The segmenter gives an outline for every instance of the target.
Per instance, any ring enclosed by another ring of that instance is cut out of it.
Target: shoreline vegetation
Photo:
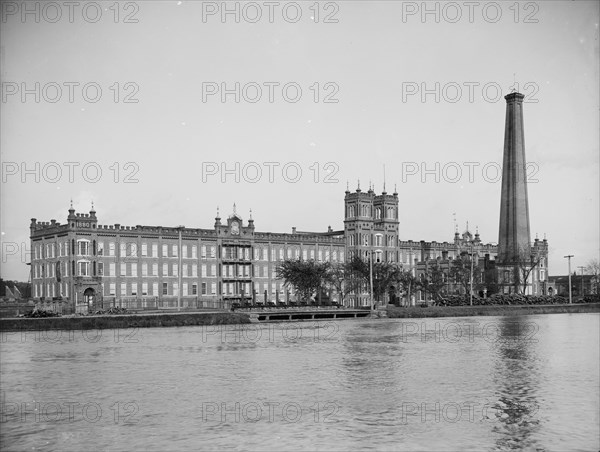
[[[419,318],[485,316],[507,316],[564,313],[600,313],[600,303],[582,303],[580,304],[561,304],[539,305],[501,305],[447,306],[409,307],[399,307],[388,304],[387,311],[388,318]]]
[[[31,318],[0,318],[0,331],[5,332],[25,331],[66,330],[118,329],[131,328],[198,326],[233,324],[248,324],[253,323],[250,314],[256,314],[261,311],[245,312],[216,312],[152,313],[134,314],[83,316],[70,316]],[[600,313],[600,303],[584,303],[582,304],[523,305],[438,306],[418,307],[399,307],[392,305],[378,309],[378,314],[386,313],[388,318],[392,319],[403,318],[427,318],[450,317],[483,316],[508,316],[563,313]]]

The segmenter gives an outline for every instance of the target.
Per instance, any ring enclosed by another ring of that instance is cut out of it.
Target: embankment
[[[52,330],[78,330],[101,329],[164,327],[233,324],[245,324],[250,323],[250,318],[247,314],[241,313],[217,312],[195,312],[193,313],[170,313],[86,316],[35,318],[8,318],[0,319],[0,331],[29,331]]]
[[[480,306],[465,306],[445,307],[441,306],[421,307],[404,307],[388,306],[387,311],[388,318],[415,318],[440,317],[492,316],[521,315],[544,314],[567,313],[596,313],[600,312],[600,303],[586,303],[584,304],[537,305],[502,305]]]

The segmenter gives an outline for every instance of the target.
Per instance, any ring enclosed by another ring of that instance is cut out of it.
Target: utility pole
[[[370,265],[370,305],[371,315],[373,315],[374,308],[373,291],[373,269],[372,262],[373,258],[372,254],[372,250],[370,250],[369,253],[370,257],[369,261]]]
[[[568,255],[563,257],[568,259],[568,275],[569,293],[569,304],[572,304],[572,296],[571,277],[571,258],[575,256],[573,255]]]
[[[471,243],[471,259],[470,278],[470,304],[472,307],[473,303],[473,269],[474,259],[473,250],[473,246]]]
[[[584,293],[584,285],[583,276],[585,267],[583,266],[579,266],[576,268],[580,269],[581,283],[581,289],[580,296],[583,297]]]
[[[411,248],[409,252],[409,272],[411,277],[416,276],[414,271],[413,268],[413,249]],[[409,284],[408,296],[407,303],[407,307],[413,306],[412,305],[412,296],[411,291],[412,285],[412,281],[410,281]]]
[[[178,289],[177,310],[180,311],[181,309],[181,303],[182,281],[182,230],[186,227],[181,224],[178,228]]]

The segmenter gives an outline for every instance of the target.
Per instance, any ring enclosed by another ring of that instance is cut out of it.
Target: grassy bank
[[[220,312],[218,313],[186,313],[176,314],[172,313],[166,314],[162,313],[137,315],[118,315],[67,317],[33,318],[8,318],[0,319],[0,331],[29,331],[52,330],[78,330],[101,329],[163,327],[233,324],[245,324],[250,323],[250,318],[247,314],[239,313]]]
[[[588,303],[586,304],[540,305],[480,306],[466,306],[444,307],[439,306],[423,307],[404,307],[388,306],[386,315],[390,318],[414,318],[439,317],[491,316],[518,315],[547,314],[560,313],[585,313],[600,312],[600,303]]]

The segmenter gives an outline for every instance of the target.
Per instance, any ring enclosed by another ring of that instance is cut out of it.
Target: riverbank
[[[250,324],[250,316],[243,313],[217,312],[199,312],[187,313],[164,313],[90,316],[71,316],[40,318],[6,318],[0,319],[0,331],[28,331],[61,330],[120,329],[129,328],[170,327],[208,325],[237,324]]]
[[[387,314],[388,318],[416,318],[439,317],[493,316],[527,315],[540,314],[573,313],[596,313],[600,312],[600,303],[587,303],[583,304],[541,305],[503,305],[481,306],[464,306],[444,307],[440,306],[422,307],[398,307],[390,305],[387,309]]]
[[[198,312],[160,313],[152,313],[117,315],[71,316],[40,318],[6,318],[0,319],[0,331],[86,330],[99,329],[112,329],[191,326],[232,324],[251,324],[250,314],[238,312]],[[438,307],[403,307],[387,306],[387,318],[424,318],[447,317],[488,316],[502,316],[563,313],[600,313],[600,303],[586,303],[588,304],[556,305],[514,305]],[[335,311],[343,315],[343,310]]]

